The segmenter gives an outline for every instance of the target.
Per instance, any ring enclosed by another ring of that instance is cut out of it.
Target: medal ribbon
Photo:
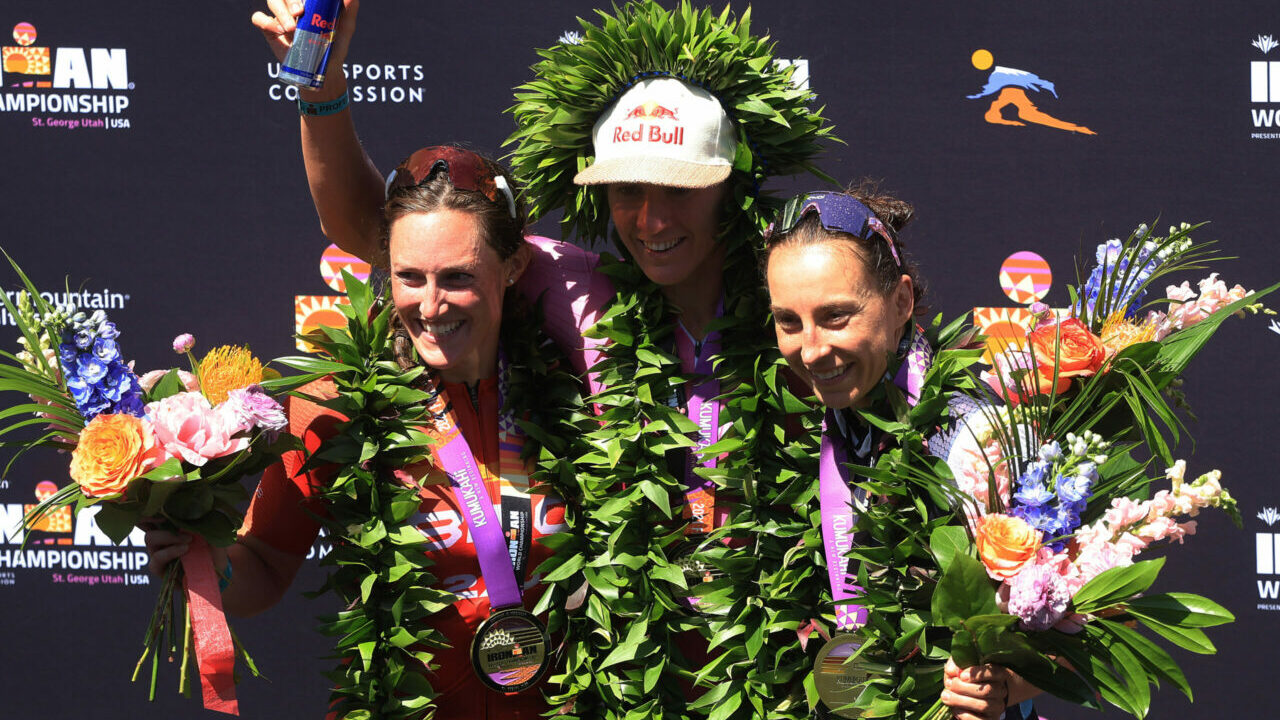
[[[492,609],[522,605],[522,593],[507,539],[474,455],[459,429],[455,413],[438,386],[433,388],[433,398],[428,402],[440,436],[432,447],[437,466],[447,475],[476,549],[478,560]],[[505,373],[505,362],[500,358],[499,374]]]
[[[820,450],[819,495],[824,551],[832,597],[836,603],[836,624],[838,630],[851,630],[865,625],[868,619],[868,610],[860,605],[840,602],[853,598],[861,591],[848,572],[847,554],[853,545],[853,534],[857,519],[853,506],[853,494],[845,466],[849,457],[842,437],[834,442],[829,431],[836,423],[833,411],[828,410],[824,419]],[[932,356],[932,350],[919,328],[914,328],[909,341],[906,356],[892,381],[906,392],[908,401],[912,406],[917,403]]]
[[[836,604],[836,627],[840,630],[852,630],[866,624],[869,612],[860,605],[841,602],[855,597],[862,589],[853,583],[848,571],[847,555],[853,544],[853,533],[857,518],[853,508],[852,492],[844,468],[848,455],[841,442],[839,447],[832,440],[827,428],[835,422],[830,410],[824,420],[820,451],[819,494],[824,552],[832,596]]]
[[[697,454],[719,441],[721,402],[716,399],[720,393],[720,382],[714,376],[712,357],[719,352],[719,331],[710,333],[698,349],[693,339],[681,325],[676,339],[678,347],[683,347],[694,359],[694,373],[700,378],[693,386],[683,411],[696,425],[698,438],[685,465],[685,502],[684,515],[691,521],[686,530],[686,535],[708,534],[715,529],[715,483],[699,476],[693,470],[699,465],[708,468],[716,468],[717,458],[713,456],[698,460]],[[717,306],[716,317],[723,315],[723,299]]]

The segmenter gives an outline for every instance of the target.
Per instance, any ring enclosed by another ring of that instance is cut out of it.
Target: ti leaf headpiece
[[[750,34],[750,8],[738,19],[727,6],[719,15],[693,7],[685,0],[674,10],[666,10],[651,0],[641,0],[614,8],[612,14],[598,9],[600,26],[579,18],[582,32],[538,53],[543,59],[533,66],[537,78],[516,89],[516,103],[511,109],[519,128],[505,143],[516,146],[511,158],[513,173],[526,184],[531,219],[562,207],[561,232],[590,241],[606,237],[609,217],[606,190],[601,186],[575,186],[572,177],[594,160],[592,128],[602,113],[638,80],[658,76],[673,76],[705,89],[718,98],[738,131],[738,144],[731,181],[733,202],[742,211],[724,219],[729,227],[744,221],[754,234],[766,225],[756,194],[765,177],[809,171],[829,181],[811,162],[824,139],[835,139],[821,108],[812,108],[813,93],[792,84],[792,68],[778,66],[770,38]]]

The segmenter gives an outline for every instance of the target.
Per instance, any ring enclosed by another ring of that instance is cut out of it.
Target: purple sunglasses
[[[817,213],[821,225],[828,230],[848,233],[862,240],[871,240],[874,233],[884,239],[898,268],[903,267],[891,233],[880,220],[865,204],[846,194],[830,192],[812,192],[796,196],[787,201],[774,223],[770,224],[764,234],[766,244],[793,230],[800,221],[811,212]]]

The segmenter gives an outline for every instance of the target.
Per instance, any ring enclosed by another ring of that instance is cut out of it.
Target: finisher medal
[[[530,613],[520,608],[508,608],[496,611],[479,626],[472,640],[470,654],[473,667],[481,682],[493,690],[504,693],[516,693],[533,686],[549,668],[550,656],[548,652],[549,640],[545,627]]]
[[[871,677],[868,669],[861,660],[845,662],[861,648],[861,641],[853,634],[837,634],[821,647],[815,662],[814,673],[815,686],[820,699],[832,715],[843,718],[857,718],[861,716],[861,710],[846,707],[854,702],[859,694],[859,685]]]
[[[675,587],[673,594],[684,605],[686,610],[693,614],[705,616],[707,612],[699,607],[703,600],[695,594],[695,590],[699,585],[710,582],[723,576],[722,572],[714,565],[696,559],[694,554],[699,546],[701,538],[695,537],[679,546],[672,561],[680,567],[684,577],[686,588]]]

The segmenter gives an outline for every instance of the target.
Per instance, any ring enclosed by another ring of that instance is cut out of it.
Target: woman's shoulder
[[[335,398],[338,394],[336,385],[331,378],[325,377],[313,381],[298,388],[295,395],[290,395],[284,403],[290,424],[290,433],[301,438],[309,429],[313,429],[320,425],[331,427],[335,421],[346,420],[341,414],[318,403]]]
[[[579,269],[585,272],[593,272],[599,263],[599,255],[586,249],[571,243],[541,236],[530,235],[525,238],[535,250],[533,263],[550,263],[562,269]]]

